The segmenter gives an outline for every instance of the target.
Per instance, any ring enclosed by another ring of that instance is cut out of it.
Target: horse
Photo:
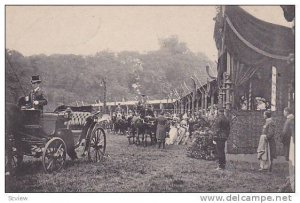
[[[149,137],[151,141],[151,145],[152,144],[156,143],[156,138],[155,136],[156,132],[156,128],[157,124],[155,119],[151,117],[147,117],[147,115],[145,118],[138,116],[134,116],[136,117],[133,117],[130,125],[129,126],[129,136],[128,134],[129,143],[131,143],[130,140],[131,137],[133,139],[133,143],[137,144],[141,144],[141,143],[145,146],[147,146],[147,138]],[[141,142],[140,139],[140,135],[141,137]]]
[[[126,118],[118,116],[117,117],[115,123],[115,133],[120,133],[124,135],[125,135],[127,130],[128,130],[128,123],[126,119]]]

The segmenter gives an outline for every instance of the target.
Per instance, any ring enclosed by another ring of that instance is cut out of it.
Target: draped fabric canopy
[[[294,53],[294,35],[292,29],[286,27],[265,22],[254,17],[239,7],[237,6],[226,6],[225,13],[225,43],[227,50],[241,61],[241,62],[250,66],[257,66],[261,67],[268,66],[287,66],[290,59]]]
[[[230,64],[231,80],[233,84],[234,95],[236,95],[234,99],[238,101],[240,95],[249,90],[250,78],[252,82],[251,96],[255,95],[270,100],[271,75],[272,66],[276,66],[279,79],[283,83],[288,83],[292,78],[294,74],[295,39],[292,28],[277,25],[260,20],[251,15],[238,6],[225,6],[224,16],[222,11],[218,13],[215,19],[216,20],[214,36],[215,42],[220,54],[218,61],[218,85],[223,84],[223,73],[227,71],[228,64]]]
[[[289,66],[294,63],[295,43],[295,39],[292,28],[277,25],[260,20],[251,15],[238,6],[226,6],[224,17],[219,12],[217,15],[216,20],[214,37],[218,48],[222,47],[220,46],[221,41],[220,38],[223,34],[226,51],[222,53],[221,54],[218,60],[218,81],[221,82],[223,72],[226,72],[227,61],[226,50],[237,62],[238,60],[240,65],[234,64],[234,74],[232,75],[232,79],[236,87],[240,86],[246,82],[258,71],[269,71],[270,66],[275,66],[287,72],[294,72]]]

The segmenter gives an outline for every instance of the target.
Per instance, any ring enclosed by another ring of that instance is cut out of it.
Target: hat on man
[[[38,75],[34,75],[36,76],[32,76],[31,83],[33,84],[37,83],[41,83],[40,76]]]

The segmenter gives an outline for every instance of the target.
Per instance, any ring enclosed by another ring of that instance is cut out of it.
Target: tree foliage
[[[215,69],[215,64],[208,59],[205,55],[201,53],[195,54],[190,51],[185,43],[181,42],[174,36],[159,40],[160,46],[159,50],[143,53],[124,51],[119,53],[115,53],[108,51],[103,51],[88,56],[68,54],[39,55],[25,56],[18,52],[13,50],[6,50],[6,102],[16,102],[19,97],[30,91],[30,80],[32,75],[40,75],[43,82],[42,85],[48,99],[47,110],[53,110],[57,105],[64,104],[70,104],[75,105],[77,100],[82,105],[82,101],[86,104],[95,103],[96,100],[103,101],[103,88],[100,83],[104,77],[107,83],[107,101],[135,100],[137,93],[135,88],[137,83],[141,94],[146,94],[151,99],[159,99],[166,98],[171,91],[176,88],[180,88],[180,86],[185,80],[188,85],[191,85],[190,78],[195,72],[204,83],[207,77],[204,65],[209,64]]]

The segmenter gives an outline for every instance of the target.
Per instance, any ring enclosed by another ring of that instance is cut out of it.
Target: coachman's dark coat
[[[39,110],[43,110],[43,106],[46,105],[47,105],[47,100],[44,95],[44,93],[39,87],[39,89],[35,91],[33,90],[30,92],[29,97],[29,101],[32,105],[32,107]],[[34,105],[33,103],[34,101],[38,101],[39,103],[38,105]]]

